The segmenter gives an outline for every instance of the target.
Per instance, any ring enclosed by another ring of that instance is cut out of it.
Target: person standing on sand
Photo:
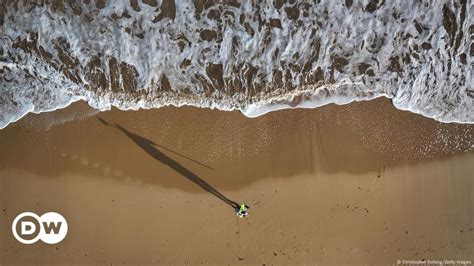
[[[249,215],[248,210],[250,207],[246,205],[243,203],[241,203],[239,207],[239,208],[234,209],[236,210],[236,214],[239,218],[243,218],[248,216]]]

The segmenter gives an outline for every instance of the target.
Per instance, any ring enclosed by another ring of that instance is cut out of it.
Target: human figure
[[[241,203],[238,208],[235,209],[236,213],[236,215],[240,218],[244,218],[248,216],[249,215],[248,210],[250,207],[246,205],[243,203]]]

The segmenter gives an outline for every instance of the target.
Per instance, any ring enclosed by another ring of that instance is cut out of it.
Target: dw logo
[[[14,220],[12,224],[12,232],[15,238],[20,242],[24,244],[32,244],[40,240],[48,244],[54,244],[58,243],[64,239],[68,230],[67,222],[63,216],[55,212],[49,212],[42,215],[41,217],[31,212],[25,212],[18,215]]]

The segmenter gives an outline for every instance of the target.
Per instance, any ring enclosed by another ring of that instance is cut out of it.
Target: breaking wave
[[[74,0],[70,1],[3,1],[0,6],[0,129],[29,112],[43,112],[62,108],[79,99],[87,101],[90,106],[102,110],[115,106],[121,109],[156,108],[167,105],[190,105],[228,110],[240,109],[246,116],[257,116],[272,110],[297,107],[310,108],[330,103],[341,104],[384,96],[390,98],[397,108],[411,111],[445,122],[474,123],[474,93],[472,75],[474,48],[473,2],[469,1],[402,1],[369,0],[321,1],[273,1],[147,0],[113,1]]]

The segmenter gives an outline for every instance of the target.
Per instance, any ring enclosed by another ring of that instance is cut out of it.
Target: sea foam
[[[86,100],[90,106],[105,111],[113,106],[123,109],[156,108],[168,105],[189,105],[226,110],[241,110],[243,114],[252,117],[283,108],[313,108],[330,103],[342,104],[385,96],[391,99],[396,108],[414,112],[445,122],[474,123],[474,94],[472,72],[474,4],[470,1],[380,1],[376,0],[346,1],[320,1],[310,4],[305,1],[226,1],[222,2],[157,0],[137,1],[103,1],[99,0],[49,4],[6,2],[0,14],[0,129],[30,112],[40,113],[62,108],[77,100]]]

